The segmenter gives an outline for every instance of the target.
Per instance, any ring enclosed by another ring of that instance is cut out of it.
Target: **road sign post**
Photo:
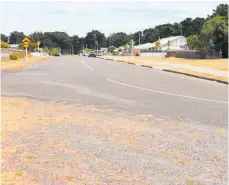
[[[30,44],[31,41],[26,37],[22,40],[24,46],[26,49],[26,55],[25,60],[27,63],[28,59],[28,48]]]
[[[26,63],[28,61],[27,52],[27,46],[26,49]]]
[[[39,51],[39,45],[41,44],[40,41],[36,41],[38,42],[36,43],[38,47],[38,53]]]

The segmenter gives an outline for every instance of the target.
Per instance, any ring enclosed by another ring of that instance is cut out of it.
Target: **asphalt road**
[[[228,86],[218,83],[170,73],[134,65],[93,58],[74,56],[62,56],[34,65],[22,71],[6,72],[2,72],[2,96],[10,96],[34,98],[42,100],[61,101],[72,103],[79,103],[85,105],[93,105],[103,109],[112,109],[115,111],[127,111],[129,115],[144,114],[151,114],[154,116],[166,118],[181,122],[200,124],[216,125],[222,127],[226,127],[228,119],[227,110],[228,112]]]

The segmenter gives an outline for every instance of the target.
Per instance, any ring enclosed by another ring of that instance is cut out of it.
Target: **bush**
[[[116,49],[116,47],[114,46],[110,46],[109,48],[108,46],[108,51],[112,52],[112,51]]]
[[[10,54],[10,60],[17,60],[19,58],[14,54]]]
[[[48,54],[52,56],[58,56],[58,49],[56,48],[51,48],[53,49],[49,49]]]
[[[6,42],[0,42],[1,48],[9,48],[9,44]]]
[[[120,52],[118,51],[113,51],[112,54],[116,56],[118,56]]]

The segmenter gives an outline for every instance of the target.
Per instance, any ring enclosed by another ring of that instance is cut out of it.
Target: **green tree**
[[[228,4],[219,4],[215,10],[213,10],[213,14],[209,17],[212,18],[216,16],[223,16],[228,17]]]
[[[8,36],[4,35],[5,34],[0,34],[1,36],[1,41],[4,42],[8,42]]]
[[[210,49],[214,49],[217,51],[221,50],[223,55],[223,57],[228,57],[228,23],[226,17],[222,16],[215,16],[215,17],[211,19],[204,23],[203,27],[201,32],[200,39],[201,48]]]
[[[23,39],[25,38],[25,36],[23,32],[13,31],[15,32],[11,32],[9,38],[10,44],[21,44]]]
[[[119,47],[124,45],[130,41],[132,37],[130,36],[132,35],[129,35],[123,32],[117,32],[119,33],[114,33],[110,35],[107,39],[107,46],[112,46]]]
[[[29,33],[29,37],[33,42],[37,42],[38,41],[42,42],[44,38],[44,34],[43,33],[38,31],[39,32],[34,32],[30,34]]]
[[[97,30],[92,30],[92,31],[87,33],[86,37],[84,39],[84,45],[86,45],[90,48],[92,49],[96,49],[97,48],[97,44],[98,44],[98,48],[105,47],[106,45],[106,38],[104,34]]]
[[[187,42],[189,49],[198,49],[199,47],[199,40],[198,35],[191,35],[187,37]]]

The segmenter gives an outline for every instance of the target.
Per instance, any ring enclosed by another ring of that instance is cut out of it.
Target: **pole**
[[[133,57],[133,38],[131,41],[131,54]]]
[[[140,55],[140,38],[141,30],[139,33],[139,57]]]
[[[98,53],[98,40],[97,42],[97,55]]]
[[[26,48],[26,63],[27,61],[27,46]]]
[[[73,43],[72,45],[72,55],[73,53]]]
[[[38,46],[38,54],[39,52],[39,44]]]

